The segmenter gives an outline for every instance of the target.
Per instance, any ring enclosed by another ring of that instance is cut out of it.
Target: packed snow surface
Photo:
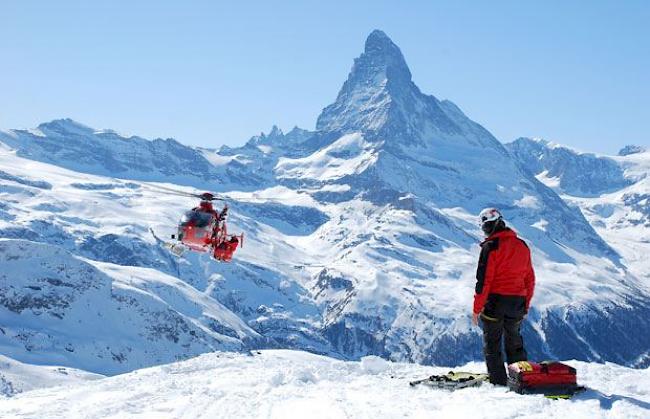
[[[0,417],[11,418],[280,418],[422,418],[441,417],[506,418],[510,417],[579,418],[617,417],[622,418],[647,418],[650,413],[650,371],[630,369],[612,364],[592,364],[575,361],[568,362],[578,369],[580,383],[589,387],[588,391],[569,400],[551,400],[539,395],[524,396],[490,385],[451,392],[424,387],[410,388],[409,380],[447,372],[450,368],[418,366],[414,364],[394,363],[375,357],[365,357],[359,362],[346,362],[298,351],[270,350],[251,354],[217,353],[205,354],[187,361],[135,371],[130,373],[77,385],[37,390],[0,400]],[[482,364],[472,363],[456,370],[485,371]]]
[[[23,392],[41,388],[76,384],[91,380],[102,378],[102,375],[90,373],[82,370],[58,366],[46,366],[25,364],[0,354],[0,395],[9,396]]]

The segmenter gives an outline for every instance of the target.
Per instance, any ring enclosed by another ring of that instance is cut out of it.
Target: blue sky
[[[463,111],[506,143],[520,136],[539,136],[587,151],[614,153],[626,143],[650,145],[650,1],[523,2],[519,1],[472,2],[468,1],[264,1],[232,2],[210,1],[1,1],[0,8],[0,128],[26,128],[54,118],[69,117],[96,128],[107,128],[144,137],[173,137],[186,144],[215,147],[224,144],[237,145],[276,124],[286,131],[295,125],[312,130],[320,110],[333,101],[356,56],[361,53],[366,36],[375,28],[384,30],[402,50],[421,91],[454,101]]]

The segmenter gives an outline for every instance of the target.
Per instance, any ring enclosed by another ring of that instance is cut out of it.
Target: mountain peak
[[[356,76],[356,78],[366,81],[379,78],[391,81],[411,82],[411,73],[399,48],[382,30],[374,30],[367,38],[365,44],[364,52],[360,57],[356,59],[350,77]]]
[[[69,118],[64,118],[62,119],[56,119],[49,122],[43,123],[37,127],[42,131],[48,131],[57,133],[62,134],[69,134],[86,135],[94,133],[96,131],[94,129]]]
[[[365,43],[364,54],[362,57],[374,59],[380,59],[380,61],[372,64],[379,64],[392,65],[407,73],[408,73],[410,79],[410,72],[399,47],[381,30],[374,30],[367,38]]]
[[[268,137],[279,137],[284,135],[283,131],[276,125],[273,125],[271,130],[268,135]]]
[[[356,59],[346,81],[338,94],[336,102],[324,109],[317,122],[317,130],[354,130],[360,128],[375,130],[385,122],[389,105],[396,96],[408,95],[409,91],[416,88],[411,81],[411,73],[400,50],[384,32],[379,30],[375,30],[366,38],[364,52]]]
[[[366,39],[364,52],[355,60],[351,70],[334,103],[326,107],[318,118],[316,126],[318,131],[343,133],[360,132],[372,134],[366,137],[388,138],[394,143],[422,143],[435,132],[445,136],[460,136],[462,132],[461,125],[474,132],[470,136],[483,138],[478,143],[487,141],[492,146],[496,140],[481,127],[471,121],[451,102],[440,102],[432,95],[424,95],[412,81],[412,75],[399,48],[383,31],[375,30]]]
[[[368,42],[388,42],[392,43],[392,40],[388,37],[384,31],[377,29],[376,29],[371,32],[367,38],[366,43],[367,46]]]
[[[645,152],[647,150],[643,147],[638,145],[628,145],[619,150],[618,155],[621,156],[627,156],[632,154],[636,154]]]

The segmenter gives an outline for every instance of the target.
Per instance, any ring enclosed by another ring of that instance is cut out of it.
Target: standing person
[[[473,313],[473,324],[477,324],[480,316],[483,330],[484,353],[491,384],[507,385],[507,376],[502,357],[502,336],[505,337],[505,351],[508,364],[528,359],[520,331],[521,324],[528,312],[535,285],[535,276],[531,261],[530,250],[524,241],[520,239],[514,231],[507,227],[500,212],[494,208],[485,208],[479,215],[480,224],[486,238],[481,244],[481,251],[477,269]]]

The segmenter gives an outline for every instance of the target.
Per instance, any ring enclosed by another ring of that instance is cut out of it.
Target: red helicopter
[[[223,200],[207,192],[200,195],[192,195],[201,199],[199,205],[184,214],[180,221],[177,234],[171,236],[176,242],[170,244],[170,249],[179,256],[186,249],[198,252],[210,252],[215,260],[226,262],[231,261],[234,253],[238,247],[243,247],[244,234],[234,235],[228,233],[226,221],[228,214],[228,208],[227,203],[219,213],[214,209],[212,201]]]

